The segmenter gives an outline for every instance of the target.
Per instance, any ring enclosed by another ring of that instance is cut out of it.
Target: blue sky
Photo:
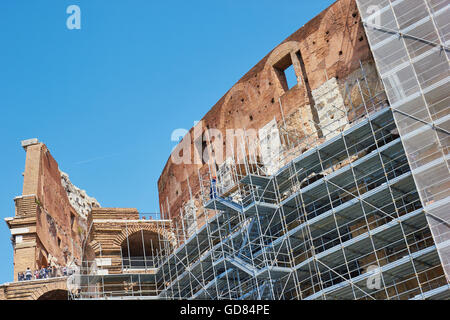
[[[335,1],[328,0],[305,1],[261,0],[158,1],[142,0],[87,0],[83,1],[47,0],[0,0],[0,132],[1,136],[0,179],[0,218],[14,216],[14,197],[21,194],[25,159],[25,153],[19,144],[21,140],[36,137],[47,145],[63,171],[68,173],[72,182],[95,198],[105,207],[135,207],[141,212],[158,212],[157,181],[174,145],[169,138],[175,128],[190,128],[195,120],[199,120],[240,78],[280,42]],[[9,231],[4,221],[0,221],[0,283],[13,280],[13,256]],[[69,30],[66,26],[66,8],[74,3],[81,8],[81,30]]]

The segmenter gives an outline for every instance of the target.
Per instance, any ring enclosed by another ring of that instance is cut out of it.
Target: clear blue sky
[[[135,207],[141,212],[158,212],[157,181],[174,145],[169,138],[175,128],[190,128],[195,120],[199,120],[240,78],[280,42],[335,1],[328,0],[303,1],[263,0],[154,1],[146,0],[38,0],[2,0],[0,4],[0,129],[1,139],[0,176],[0,218],[14,216],[14,197],[21,194],[25,159],[25,153],[19,144],[21,140],[36,137],[47,145],[63,171],[68,173],[73,183],[85,190],[105,207]],[[9,231],[4,221],[0,221],[0,283],[13,280],[13,255]],[[71,3],[81,7],[81,30],[68,30],[66,26],[66,9]]]

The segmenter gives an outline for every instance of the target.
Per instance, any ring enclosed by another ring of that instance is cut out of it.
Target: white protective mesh
[[[384,83],[399,131],[427,217],[448,281],[450,280],[450,178],[448,162],[450,119],[449,97],[450,85],[448,40],[450,31],[449,16],[449,0],[357,0],[358,5],[371,48],[381,77]]]

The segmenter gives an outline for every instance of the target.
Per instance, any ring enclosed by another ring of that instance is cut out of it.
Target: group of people
[[[18,281],[22,281],[51,278],[63,276],[67,276],[71,275],[74,271],[70,268],[65,266],[61,267],[51,266],[44,267],[44,266],[40,269],[32,271],[28,266],[27,270],[24,272],[20,272],[18,275]]]

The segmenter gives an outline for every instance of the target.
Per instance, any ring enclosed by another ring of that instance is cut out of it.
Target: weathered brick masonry
[[[17,280],[17,273],[26,271],[28,266],[32,271],[48,265],[59,266],[69,265],[81,262],[82,249],[81,245],[86,235],[87,228],[86,221],[71,204],[69,197],[61,182],[61,173],[57,163],[51,155],[47,147],[35,139],[23,142],[26,154],[23,189],[22,195],[15,198],[16,210],[15,217],[6,219],[11,231],[14,250],[14,280]],[[96,201],[89,206],[97,206]]]

